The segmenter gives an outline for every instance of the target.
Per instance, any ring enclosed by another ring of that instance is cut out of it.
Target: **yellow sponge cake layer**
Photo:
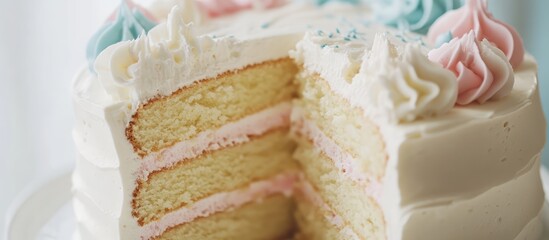
[[[377,126],[367,121],[361,111],[350,106],[348,102],[333,93],[330,88],[327,82],[318,75],[309,75],[302,73],[295,79],[299,87],[298,93],[300,98],[294,101],[296,109],[303,112],[305,118],[309,121],[313,121],[321,131],[332,140],[341,148],[352,155],[357,161],[362,171],[374,174],[377,178],[383,176],[386,163],[386,158],[384,144],[380,136]]]
[[[292,215],[294,211],[293,200],[282,195],[275,195],[243,206],[237,209],[234,209],[219,213],[171,228],[155,239],[161,240],[198,239],[235,239],[258,240],[270,240],[287,239],[292,233],[294,225],[294,221]]]
[[[373,198],[366,193],[366,186],[361,185],[345,176],[342,172],[338,170],[332,160],[306,140],[298,137],[298,147],[295,152],[294,156],[300,164],[303,170],[305,177],[305,181],[310,182],[313,187],[323,200],[336,214],[342,218],[346,225],[350,226],[353,231],[359,236],[364,239],[383,239],[385,231],[383,213]]]
[[[185,160],[167,169],[151,173],[146,181],[138,181],[138,186],[134,192],[133,205],[133,215],[138,218],[139,225],[143,225],[159,219],[167,213],[219,192],[231,191],[245,187],[254,181],[270,178],[284,171],[297,168],[296,163],[292,159],[291,153],[294,149],[294,143],[287,137],[287,129],[273,131],[243,144],[204,154],[198,158]]]
[[[126,130],[126,134],[136,151],[142,156],[158,151],[182,141],[191,139],[201,132],[208,129],[215,129],[227,123],[232,122],[281,102],[290,100],[294,94],[294,89],[292,81],[297,71],[296,65],[289,59],[282,59],[250,66],[242,70],[222,74],[216,78],[203,80],[192,85],[181,89],[169,96],[154,99],[139,107]]]
[[[299,196],[299,193],[295,193],[296,199],[296,209],[295,216],[298,227],[298,232],[295,238],[297,240],[348,240],[350,236],[343,233],[335,226],[327,220],[325,216],[330,213],[322,211],[319,207],[314,205],[304,197]]]

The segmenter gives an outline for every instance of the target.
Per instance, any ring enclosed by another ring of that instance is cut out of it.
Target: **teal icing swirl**
[[[361,0],[314,0],[314,1],[316,5],[321,6],[327,3],[332,2],[341,2],[353,4],[359,4]]]
[[[424,34],[426,34],[430,26],[442,15],[450,10],[457,9],[463,5],[463,0],[373,0],[372,4],[375,14],[377,20],[388,25],[402,29]]]
[[[137,8],[132,11],[127,4],[126,1],[122,1],[119,11],[115,20],[106,24],[98,31],[94,34],[88,43],[86,53],[90,70],[95,73],[94,64],[97,57],[104,49],[119,42],[136,39],[142,34],[146,34],[152,28],[157,25],[157,23],[149,19],[141,12]]]

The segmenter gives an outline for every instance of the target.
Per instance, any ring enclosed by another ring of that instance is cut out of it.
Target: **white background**
[[[3,236],[4,215],[15,195],[31,182],[73,167],[75,153],[71,137],[71,132],[73,117],[70,93],[72,77],[78,70],[86,64],[84,51],[88,39],[112,11],[119,1],[115,0],[0,0],[0,228],[0,236]],[[525,38],[527,49],[535,55],[540,62],[541,81],[545,106],[549,108],[549,47],[545,46],[549,43],[549,0],[492,0],[490,8],[494,9],[496,17],[502,17],[516,26]],[[147,5],[151,0],[136,1]]]

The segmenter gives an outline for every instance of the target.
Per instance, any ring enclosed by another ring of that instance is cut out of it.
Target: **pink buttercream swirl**
[[[449,32],[455,37],[460,37],[466,34],[471,30],[475,30],[476,39],[480,41],[485,39],[494,44],[505,53],[514,69],[523,62],[525,52],[522,39],[515,29],[511,26],[501,21],[494,18],[492,14],[488,12],[486,0],[467,0],[467,4],[461,8],[453,11],[449,11],[435,22],[431,27],[428,34],[428,38],[430,42],[435,43],[438,37]]]
[[[264,8],[272,8],[280,6],[287,2],[284,0],[199,0],[198,3],[201,8],[207,12],[210,17],[216,17],[230,14],[238,12],[244,10],[251,9],[255,7]]]
[[[479,103],[483,103],[491,99],[499,99],[509,94],[513,88],[514,80],[514,73],[511,65],[502,51],[494,46],[485,39],[481,42],[475,38],[475,34],[472,29],[469,33],[460,38],[456,38],[440,47],[429,52],[428,56],[431,61],[438,62],[451,71],[457,76],[458,86],[458,97],[457,104],[461,105],[465,105],[475,101]]]

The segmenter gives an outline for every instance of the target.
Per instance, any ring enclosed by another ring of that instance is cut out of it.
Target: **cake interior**
[[[221,192],[244,191],[257,181],[266,180],[284,172],[296,172],[301,168],[301,176],[294,186],[295,197],[290,198],[279,194],[270,195],[238,207],[234,207],[170,227],[154,239],[202,239],[206,237],[218,239],[280,239],[288,236],[297,225],[299,229],[298,239],[347,239],[351,236],[358,236],[363,239],[382,239],[385,233],[383,216],[375,200],[364,191],[369,182],[357,182],[336,166],[337,159],[332,159],[334,149],[323,149],[321,137],[327,139],[340,154],[348,154],[357,170],[377,179],[383,175],[385,160],[383,145],[377,127],[363,118],[361,112],[333,93],[327,82],[318,75],[305,73],[289,58],[252,65],[239,71],[225,73],[216,78],[200,81],[169,96],[152,100],[137,109],[127,130],[127,135],[137,152],[144,157],[152,153],[160,152],[184,141],[192,142],[194,137],[206,130],[214,130],[284,102],[293,101],[292,122],[292,134],[289,133],[290,119],[285,127],[278,127],[258,136],[250,136],[247,142],[202,153],[192,159],[182,159],[171,166],[151,172],[146,178],[138,180],[133,199],[133,214],[141,226],[153,223],[180,209],[191,208],[202,200]],[[303,129],[305,125],[313,126],[319,134],[315,136]],[[333,217],[343,219],[341,223],[334,224]],[[310,186],[307,191],[302,186]],[[332,151],[331,156],[325,151]]]
[[[294,201],[290,198],[283,195],[277,195],[250,203],[237,209],[232,209],[205,218],[201,218],[189,223],[179,225],[169,229],[161,235],[153,239],[162,240],[201,239],[238,239],[261,240],[272,240],[289,239],[293,234],[295,224],[293,219],[294,205]]]
[[[140,106],[134,115],[126,131],[126,135],[132,144],[136,152],[143,156],[156,152],[174,145],[179,142],[194,138],[201,132],[211,129],[216,129],[224,125],[238,120],[244,117],[283,102],[291,100],[294,96],[295,89],[292,81],[297,71],[296,67],[291,59],[285,58],[248,66],[243,69],[224,73],[215,78],[199,81],[187,87],[180,89],[169,96],[153,99]]]
[[[291,153],[296,145],[288,138],[286,129],[278,129],[253,139],[249,142],[205,154],[193,159],[186,159],[171,167],[151,173],[146,180],[139,181],[133,197],[134,216],[138,218],[138,222],[142,225],[158,220],[168,213],[183,207],[190,206],[200,200],[219,192],[232,191],[247,187],[255,181],[269,179],[276,175],[296,169],[296,164],[291,157]]]

